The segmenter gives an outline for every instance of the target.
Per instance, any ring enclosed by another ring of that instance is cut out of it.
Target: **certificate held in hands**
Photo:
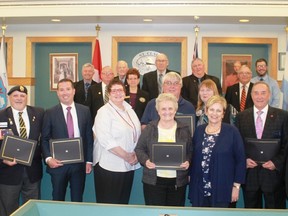
[[[1,149],[1,153],[0,158],[3,159],[7,160],[11,160],[11,161],[15,159],[17,163],[22,164],[27,166],[31,166],[35,150],[37,143],[37,141],[23,138],[17,136],[11,135],[5,135],[2,144]]]
[[[81,138],[67,138],[63,139],[51,139],[50,142],[50,151],[52,155],[52,157],[56,159],[61,161],[64,164],[68,164],[85,162],[84,161],[83,146]]]

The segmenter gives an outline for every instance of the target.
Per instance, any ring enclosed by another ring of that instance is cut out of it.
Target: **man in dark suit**
[[[129,69],[128,65],[126,61],[121,60],[117,62],[116,71],[118,76],[117,76],[113,79],[119,80],[123,83],[126,89],[128,88],[127,78],[126,75]]]
[[[288,138],[288,112],[277,108],[274,108],[268,105],[271,93],[268,84],[260,81],[254,84],[252,90],[251,94],[254,106],[239,113],[236,118],[236,124],[245,142],[245,138],[252,138],[261,140],[268,139],[280,139],[280,146],[279,150],[275,155],[271,156],[271,159],[262,163],[257,162],[250,157],[246,159],[247,174],[246,175],[246,182],[243,187],[244,203],[246,208],[263,208],[262,199],[262,195],[264,196],[265,204],[265,208],[278,209],[286,208],[285,201],[284,172]]]
[[[205,73],[205,66],[203,62],[200,58],[195,58],[197,59],[192,60],[191,66],[192,70],[192,74],[188,76],[183,78],[183,86],[181,92],[182,97],[189,101],[193,104],[194,107],[197,107],[198,97],[198,87],[199,85],[203,80],[210,79],[215,82],[216,86],[217,86],[218,92],[221,96],[222,92],[221,85],[219,80],[217,77],[209,75]]]
[[[157,98],[160,93],[162,93],[162,80],[163,78],[166,73],[171,72],[171,70],[167,69],[169,62],[168,57],[163,53],[159,53],[156,57],[155,64],[157,68],[157,70],[146,73],[143,77],[143,81],[142,90],[148,92],[150,100],[154,98]]]
[[[90,63],[87,63],[82,66],[82,77],[83,79],[75,83],[74,82],[75,93],[74,98],[74,102],[77,103],[85,105],[87,105],[87,101],[88,89],[93,85],[97,83],[92,79],[92,78],[95,72],[94,70],[94,66]]]
[[[70,182],[71,201],[82,202],[85,183],[85,176],[91,172],[92,168],[92,164],[93,138],[91,117],[90,115],[89,108],[80,104],[74,103],[73,99],[75,91],[72,81],[68,79],[61,79],[57,86],[57,95],[61,103],[47,110],[44,115],[42,131],[42,144],[43,156],[47,165],[47,171],[51,176],[53,190],[52,194],[53,200],[63,201],[65,200],[66,188]],[[65,164],[53,157],[49,147],[49,141],[52,139],[61,139],[72,138],[75,137],[82,137],[83,146],[84,162],[82,163]],[[69,129],[68,119],[74,123],[72,123],[73,133]]]
[[[23,204],[30,199],[40,199],[40,184],[42,176],[42,161],[40,143],[40,137],[44,110],[41,108],[32,107],[27,105],[27,89],[23,86],[14,86],[8,93],[9,99],[11,106],[1,111],[0,116],[1,130],[10,129],[15,136],[20,136],[20,127],[19,118],[22,118],[24,122],[24,135],[22,132],[22,137],[38,141],[31,166],[26,166],[19,164],[15,161],[4,160],[0,160],[0,216],[8,216],[19,207],[19,199],[21,194]],[[0,142],[0,147],[2,144],[2,139]]]
[[[90,87],[88,91],[87,101],[87,105],[89,106],[92,119],[92,122],[94,122],[95,117],[99,108],[101,108],[105,103],[105,93],[106,87],[114,77],[114,74],[112,69],[110,66],[106,66],[102,68],[101,75],[102,82],[98,83],[97,84]]]
[[[253,85],[250,81],[252,77],[252,72],[248,66],[243,64],[237,72],[237,74],[239,81],[240,82],[228,87],[225,96],[226,101],[230,104],[239,112],[244,110],[253,106],[253,101],[251,96],[251,92]],[[243,98],[244,103],[241,107],[241,109],[240,110],[241,98]],[[245,93],[245,96],[241,97],[243,92]],[[245,88],[244,92],[243,88]]]

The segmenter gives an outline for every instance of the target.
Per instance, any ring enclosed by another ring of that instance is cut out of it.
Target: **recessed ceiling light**
[[[142,20],[145,22],[152,22],[153,20],[149,18],[146,18]]]
[[[61,22],[61,20],[59,19],[51,19],[52,22]]]
[[[246,23],[251,21],[248,19],[240,19],[239,22]]]

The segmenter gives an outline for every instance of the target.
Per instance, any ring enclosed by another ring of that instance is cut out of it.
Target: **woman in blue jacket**
[[[220,96],[212,96],[207,102],[205,110],[209,123],[198,126],[195,131],[193,139],[193,152],[192,161],[190,169],[189,198],[192,206],[205,207],[228,207],[231,202],[238,201],[240,185],[244,183],[245,179],[246,162],[242,138],[236,127],[222,122],[227,104],[225,99]]]

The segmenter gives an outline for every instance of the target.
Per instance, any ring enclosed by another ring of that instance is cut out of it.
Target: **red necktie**
[[[243,111],[245,109],[246,99],[246,94],[245,85],[243,85],[242,88],[241,98],[240,105],[240,111]]]

